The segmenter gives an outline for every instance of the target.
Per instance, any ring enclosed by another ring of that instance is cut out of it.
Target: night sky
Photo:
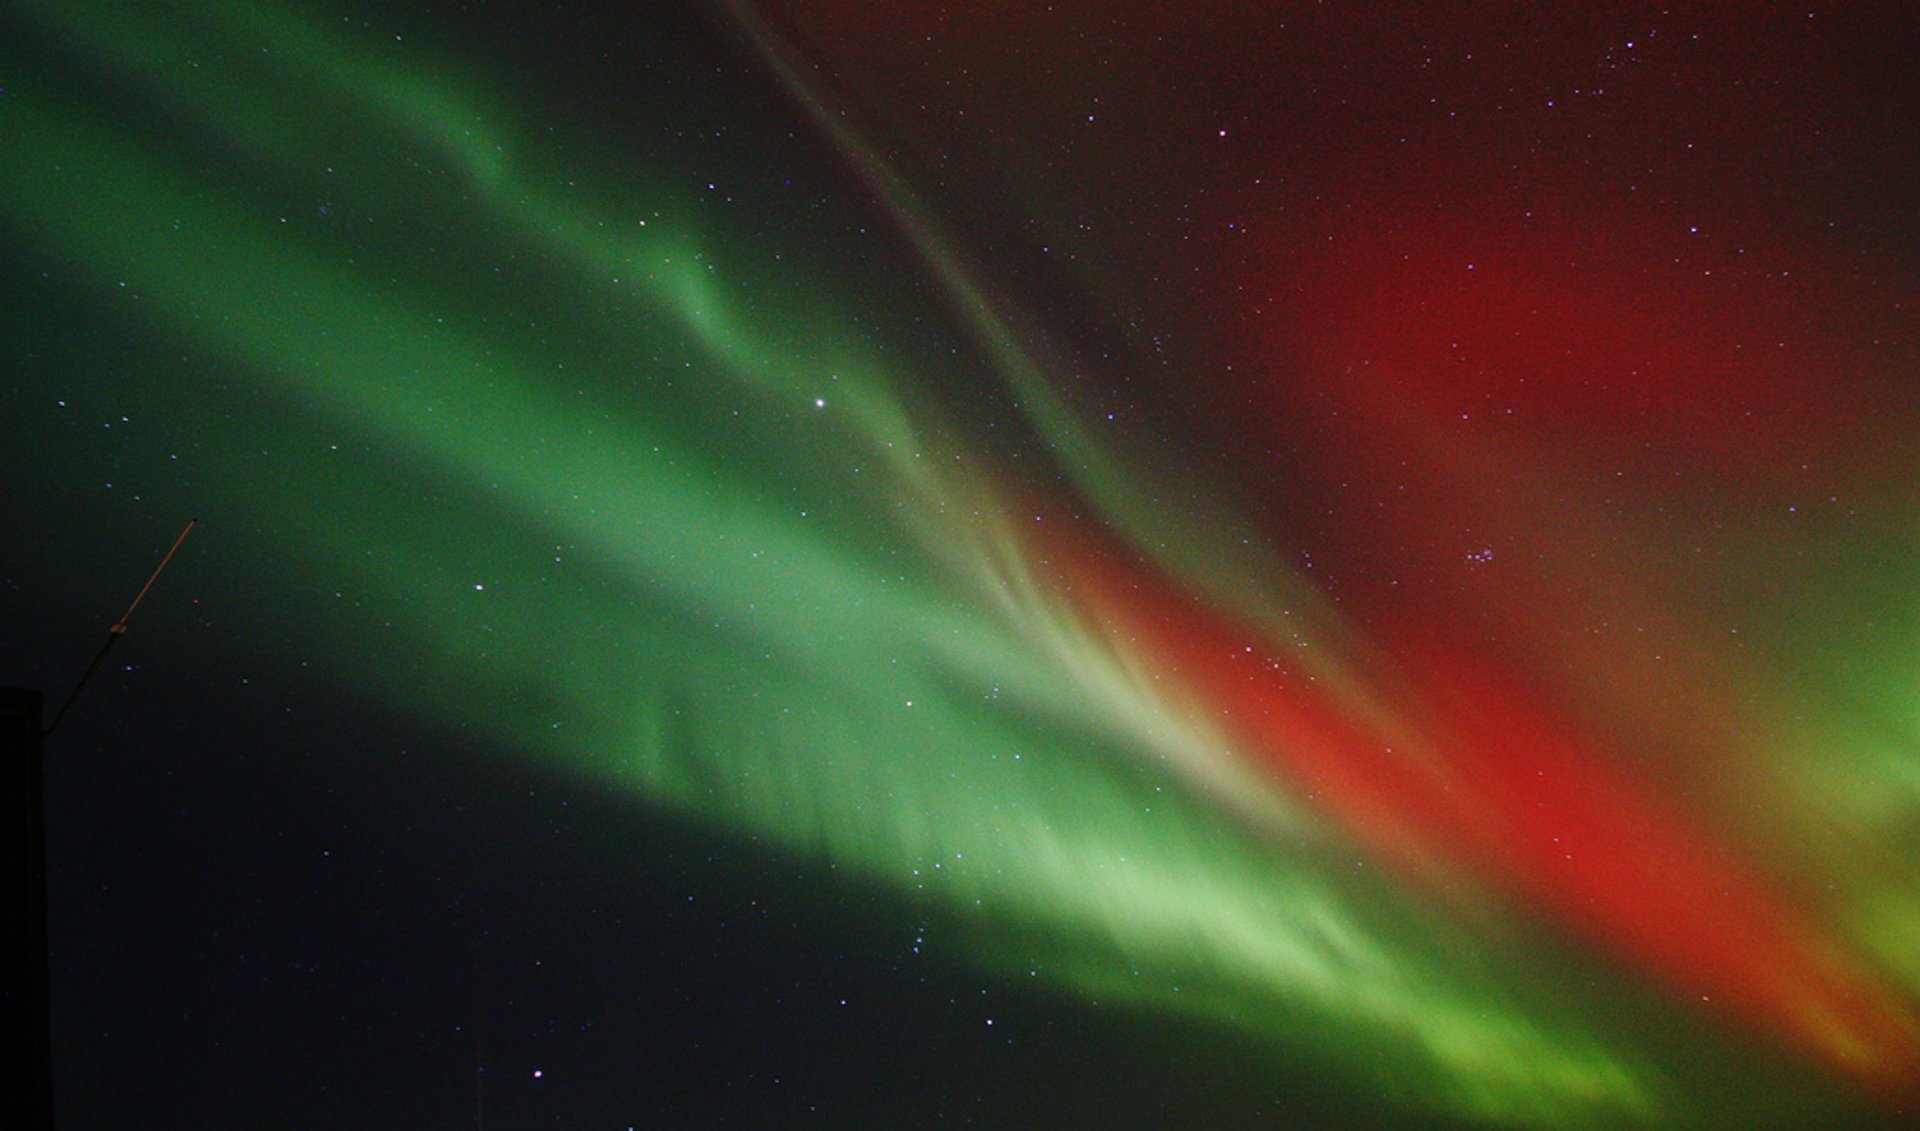
[[[1920,15],[1909,5],[1012,2],[19,2],[0,8],[0,681],[63,698],[184,523],[201,520],[46,750],[55,1085],[62,1128],[387,1127],[1902,1127],[1920,1111]]]

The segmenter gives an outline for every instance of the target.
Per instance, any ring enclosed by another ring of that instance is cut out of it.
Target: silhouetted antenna
[[[100,665],[115,642],[126,633],[129,619],[198,522],[197,517],[189,520],[163,558],[153,571],[123,615],[109,630],[108,638],[91,662],[85,672],[42,735],[43,740],[52,734]]]

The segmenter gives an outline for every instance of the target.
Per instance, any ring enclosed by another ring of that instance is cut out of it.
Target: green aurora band
[[[1333,686],[1369,646],[1188,461],[1145,458],[1164,437],[1096,429],[1056,376],[1062,371],[821,91],[804,88],[788,49],[745,8],[715,19],[766,62],[753,96],[794,107],[848,163],[841,213],[889,218],[906,240],[831,253],[723,202],[697,169],[596,155],[532,124],[541,114],[480,56],[390,51],[354,20],[240,2],[173,5],[15,4],[4,17],[0,220],[10,240],[139,344],[91,347],[125,371],[152,375],[114,395],[172,419],[211,529],[258,530],[263,559],[300,563],[364,604],[350,613],[288,594],[263,570],[255,597],[287,605],[285,654],[339,656],[316,673],[343,692],[670,810],[935,905],[964,925],[955,953],[995,975],[1227,1026],[1283,1058],[1316,1058],[1413,1110],[1525,1124],[1713,1123],[1739,1102],[1708,1057],[1644,1048],[1643,1031],[1680,1030],[1742,1056],[1768,1056],[1651,995],[1609,1005],[1587,960],[1475,899],[1438,903],[1360,867],[1344,834],[1239,756],[1213,718],[1113,651],[1027,559],[1026,528],[1083,509],[1216,604],[1307,645]],[[1873,662],[1843,679],[1855,703],[1800,720],[1797,748],[1849,752],[1807,759],[1798,778],[1855,848],[1886,844],[1919,807],[1916,603],[1879,583],[1888,625]],[[1848,937],[1920,990],[1920,884],[1889,855],[1834,907]],[[1843,1087],[1809,1070],[1782,1068],[1785,1104],[1850,1104]],[[1911,532],[1894,531],[1870,561],[1912,561]],[[283,470],[268,477],[226,471],[257,448]],[[995,406],[1000,415],[949,411],[940,388]],[[1155,507],[1172,490],[1209,508]],[[1868,759],[1879,767],[1870,791],[1851,776]]]

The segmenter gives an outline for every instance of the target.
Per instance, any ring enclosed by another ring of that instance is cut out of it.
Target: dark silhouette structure
[[[0,761],[6,766],[7,806],[12,813],[12,854],[17,864],[9,871],[16,876],[16,909],[9,917],[8,969],[0,1003],[5,1012],[5,1031],[15,1034],[11,1046],[25,1051],[14,1063],[11,1093],[21,1099],[12,1107],[11,1127],[53,1128],[49,983],[48,978],[43,729],[43,695],[37,690],[0,687]]]

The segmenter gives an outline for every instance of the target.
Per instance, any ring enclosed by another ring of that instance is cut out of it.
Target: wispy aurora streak
[[[1206,1015],[1289,1057],[1311,1051],[1415,1107],[1525,1122],[1707,1121],[1720,1115],[1685,1059],[1642,1046],[1645,1032],[1696,1027],[1736,1057],[1782,1045],[1813,1064],[1783,1103],[1857,1102],[1851,1093],[1911,1086],[1920,880],[1893,834],[1920,808],[1916,717],[1912,530],[1889,518],[1831,586],[1882,613],[1873,664],[1851,658],[1842,625],[1781,628],[1767,663],[1734,666],[1748,688],[1809,682],[1785,707],[1690,691],[1788,769],[1751,787],[1806,790],[1811,815],[1761,838],[1728,813],[1698,823],[1606,753],[1608,731],[1535,689],[1587,678],[1582,655],[1499,664],[1408,619],[1356,625],[1244,509],[1228,466],[1168,465],[1101,436],[1049,356],[909,189],[807,81],[793,52],[743,8],[733,19],[875,197],[841,206],[891,217],[920,256],[925,309],[890,305],[877,256],[807,243],[715,206],[698,169],[596,162],[538,132],[535,111],[481,59],[407,63],[352,26],[299,10],[215,3],[167,13],[67,5],[10,12],[4,125],[17,155],[0,166],[9,238],[114,306],[112,318],[260,398],[243,423],[249,443],[289,453],[287,475],[263,481],[206,467],[209,515],[253,527],[389,607],[390,638],[329,666],[347,690],[552,764],[626,785],[642,798],[916,894],[971,922],[966,957],[1010,977],[1039,976],[1072,993]],[[977,396],[990,375],[1026,415],[1010,442],[942,390]],[[1654,989],[1624,1018],[1586,984],[1613,961],[1634,964]],[[293,610],[301,652],[334,631],[324,615]],[[1160,506],[1172,484],[1206,483],[1207,509]]]

